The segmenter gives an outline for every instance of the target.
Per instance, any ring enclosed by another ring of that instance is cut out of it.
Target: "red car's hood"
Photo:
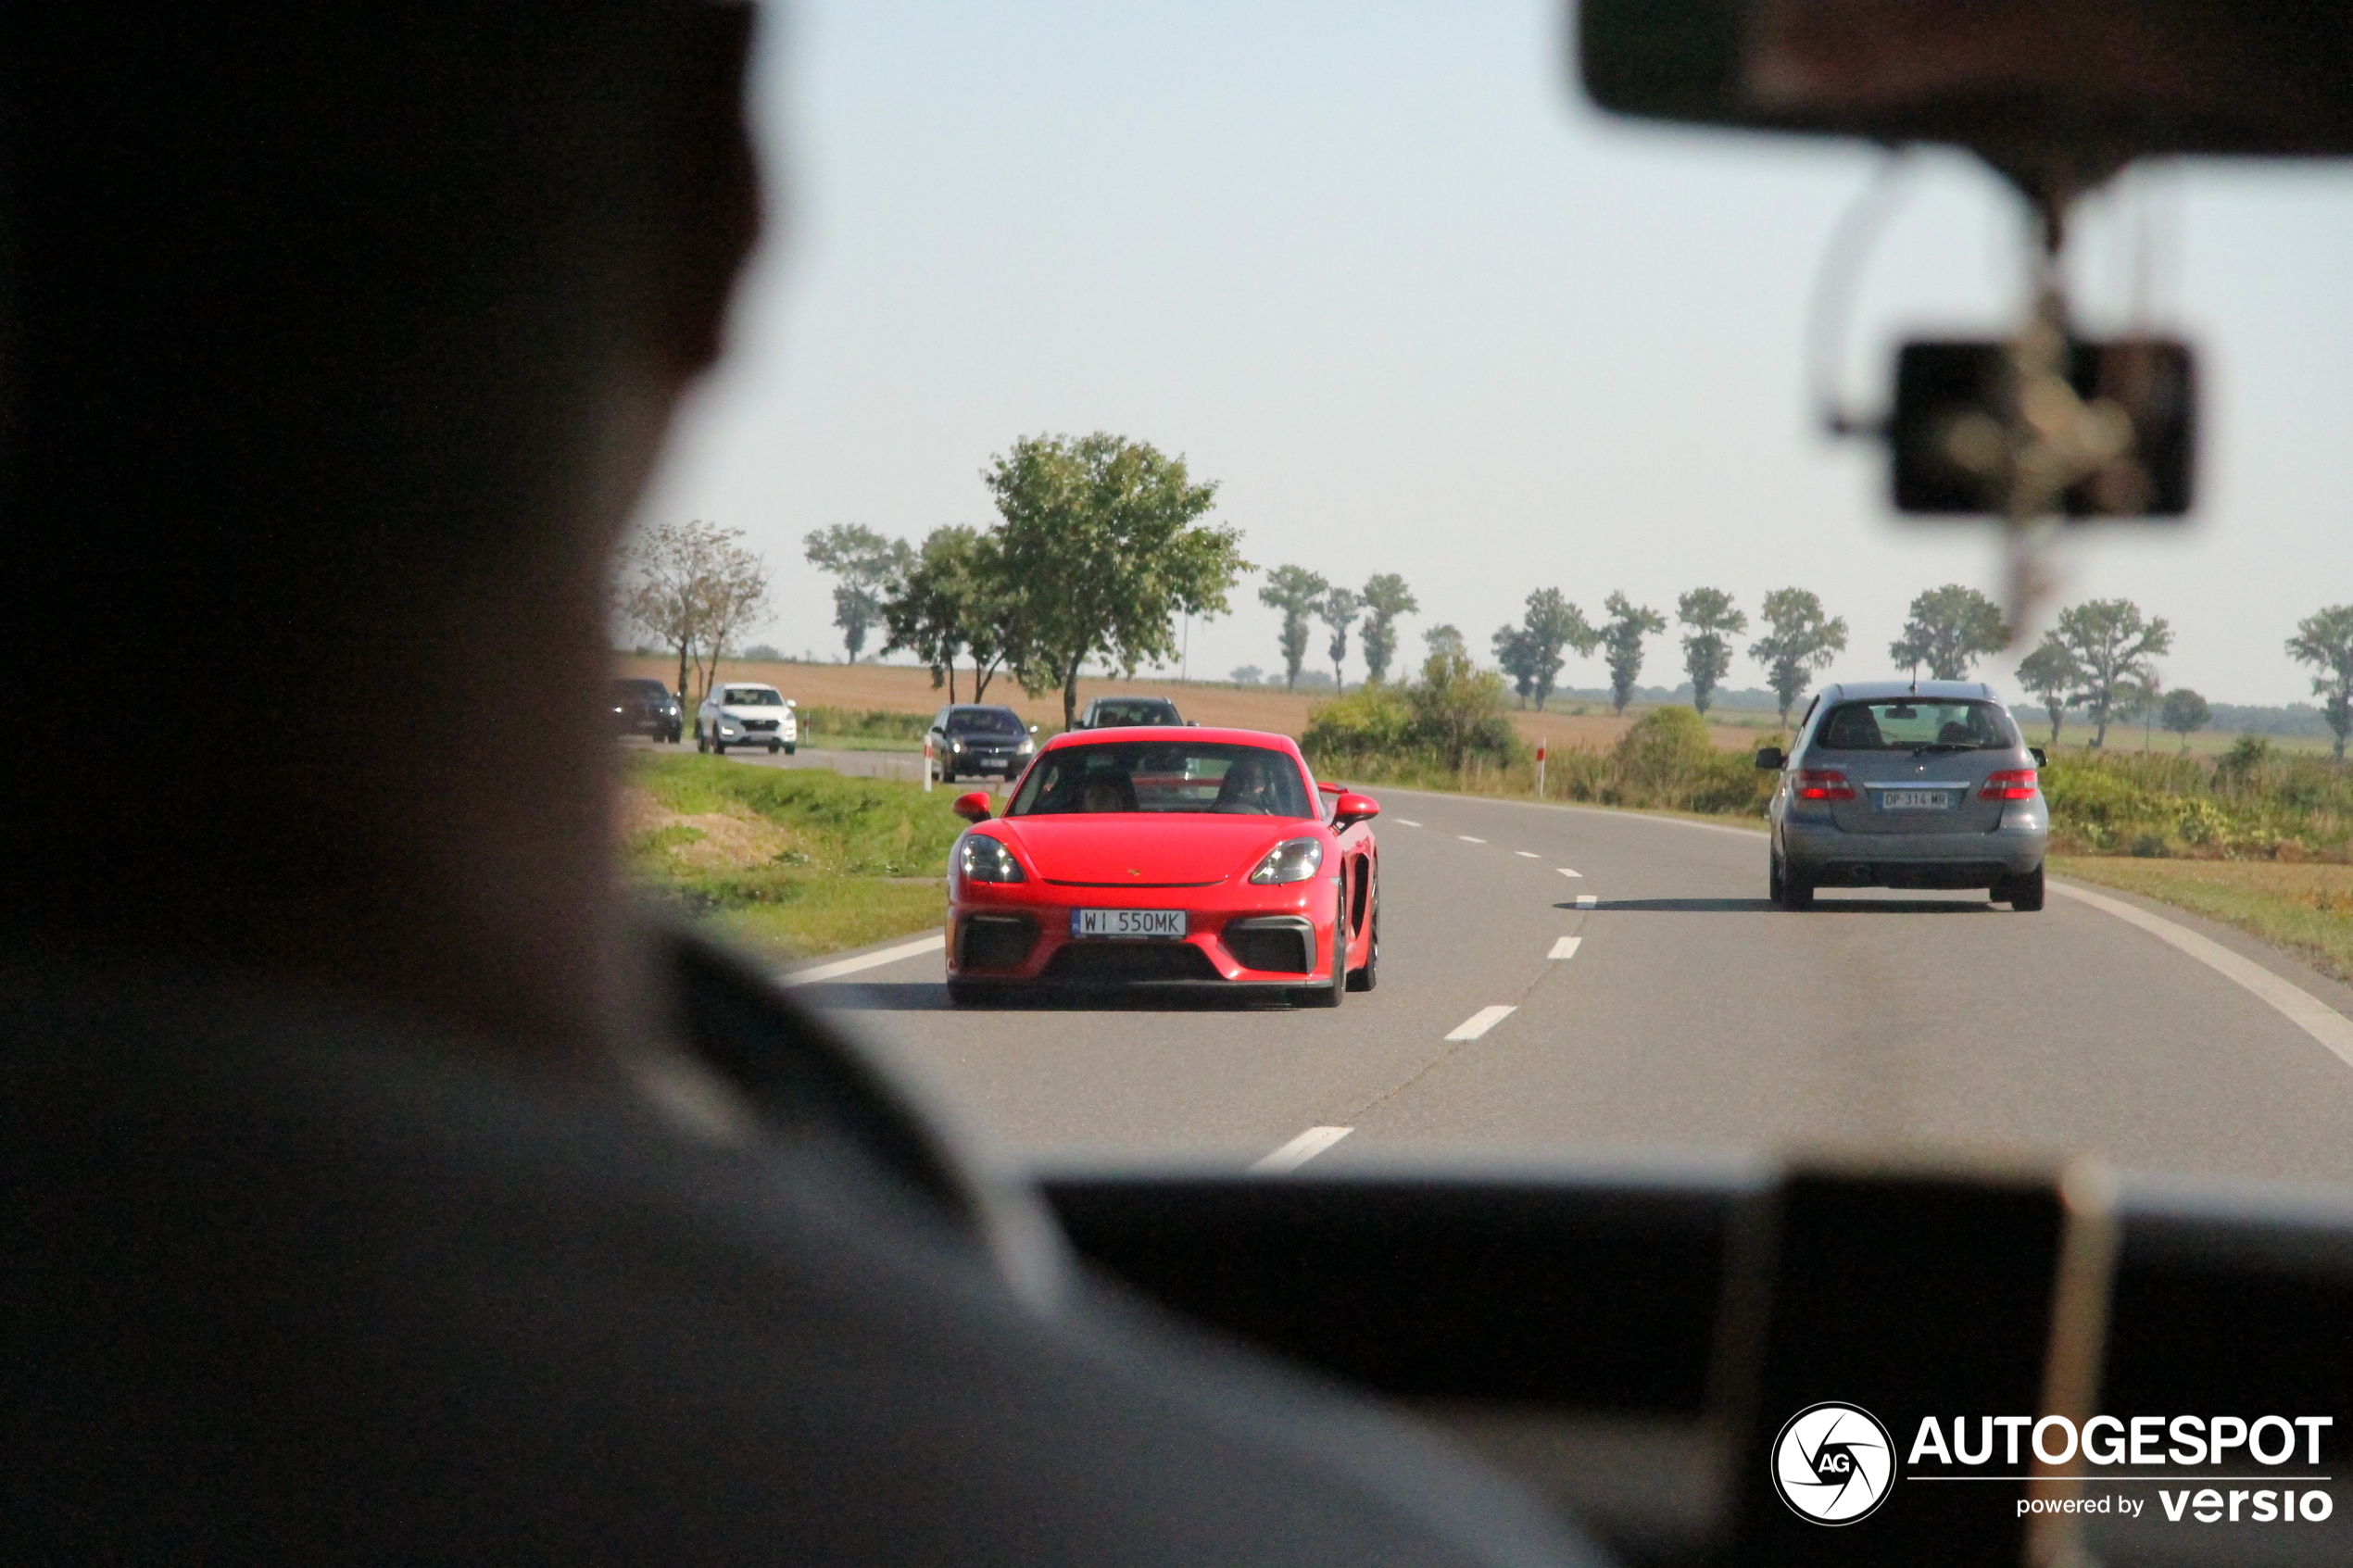
[[[1317,832],[1315,821],[1235,815],[1155,813],[1107,815],[1046,815],[1001,820],[992,825],[1043,878],[1056,882],[1122,885],[1202,884],[1246,877],[1263,853],[1283,840]]]

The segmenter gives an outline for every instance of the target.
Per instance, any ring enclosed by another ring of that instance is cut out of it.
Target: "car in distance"
[[[683,711],[678,699],[657,680],[640,677],[617,677],[612,682],[610,695],[611,721],[616,734],[643,735],[657,742],[678,743],[684,731]]]
[[[2016,722],[1989,685],[1959,682],[1885,682],[1827,686],[1808,706],[1788,755],[1768,746],[1757,753],[1757,765],[1781,771],[1769,809],[1769,895],[1782,909],[1806,909],[1820,886],[1988,889],[1992,899],[2025,912],[2043,908],[2048,810],[2038,786],[2042,752],[2024,744]]]
[[[775,687],[759,683],[731,682],[716,684],[698,707],[696,732],[698,751],[723,754],[731,746],[764,746],[771,752],[795,753],[798,740],[796,703],[782,696]]]
[[[1036,985],[1159,985],[1254,989],[1306,1006],[1339,1007],[1345,990],[1373,990],[1378,977],[1379,853],[1369,822],[1380,809],[1374,801],[1334,785],[1317,785],[1290,737],[1244,730],[1190,727],[1180,730],[1074,731],[1051,738],[1020,781],[1001,817],[991,820],[989,797],[977,791],[955,802],[972,825],[950,850],[948,985],[959,1005]]]
[[[1118,727],[1178,726],[1187,725],[1172,700],[1164,697],[1099,696],[1090,700],[1079,716],[1074,728],[1085,730]]]
[[[952,704],[938,709],[926,733],[932,768],[941,782],[952,782],[960,777],[996,774],[1011,782],[1036,752],[1035,726],[1026,726],[1013,709],[1000,706]]]

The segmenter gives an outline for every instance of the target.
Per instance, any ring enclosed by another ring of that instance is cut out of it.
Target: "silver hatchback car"
[[[2044,908],[2048,812],[2038,785],[2043,753],[2024,744],[2018,726],[1990,686],[1976,682],[1884,682],[1831,685],[1817,695],[1804,715],[1790,754],[1768,746],[1757,753],[1758,767],[1781,771],[1770,808],[1770,897],[1784,909],[1808,909],[1818,887],[1989,888],[1992,899],[2025,912]]]

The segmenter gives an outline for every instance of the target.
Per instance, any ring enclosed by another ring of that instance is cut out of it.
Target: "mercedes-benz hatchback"
[[[2018,911],[2042,909],[2048,814],[2038,785],[2042,753],[2025,745],[2017,725],[1990,686],[1973,682],[1886,682],[1830,686],[1809,704],[1790,754],[1767,746],[1757,754],[1758,766],[1782,771],[1770,808],[1770,897],[1785,909],[1806,909],[1818,887],[1982,888]]]

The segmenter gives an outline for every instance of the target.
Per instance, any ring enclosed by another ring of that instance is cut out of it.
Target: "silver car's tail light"
[[[1268,852],[1247,879],[1251,884],[1264,885],[1299,883],[1312,879],[1319,872],[1323,857],[1323,847],[1320,839],[1302,837],[1285,841]]]
[[[1026,880],[1023,869],[1002,842],[991,835],[969,834],[964,837],[960,852],[960,869],[964,880],[984,883],[1020,883]]]
[[[2036,769],[1995,771],[1989,774],[1978,797],[1982,800],[2031,800],[2037,794],[2038,777]]]
[[[1842,772],[1832,770],[1801,770],[1796,776],[1794,793],[1797,798],[1804,800],[1855,800],[1857,797],[1852,782]]]

